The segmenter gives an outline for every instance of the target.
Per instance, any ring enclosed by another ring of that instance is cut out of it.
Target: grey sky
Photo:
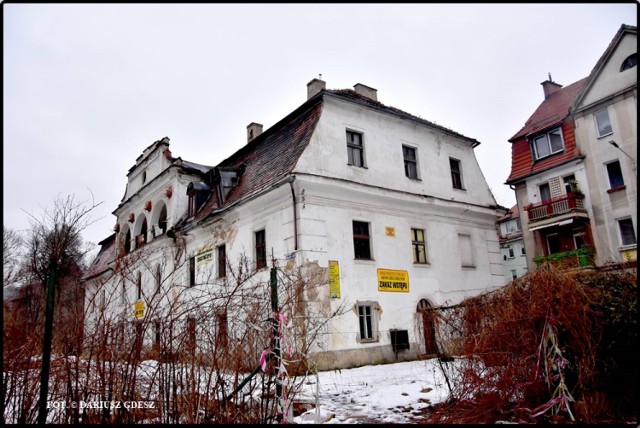
[[[208,165],[217,164],[245,144],[247,124],[261,122],[266,130],[306,100],[306,84],[321,73],[329,89],[352,88],[357,82],[376,88],[381,102],[445,126],[481,142],[475,154],[498,203],[510,208],[515,202],[513,191],[503,184],[510,172],[511,150],[509,141],[543,99],[541,83],[551,73],[553,80],[566,86],[588,75],[622,24],[637,25],[637,2],[597,4],[265,4],[3,4],[4,96],[3,173],[4,225],[22,231],[30,225],[25,210],[39,218],[44,207],[52,207],[55,196],[74,194],[77,200],[105,201],[92,217],[98,221],[83,232],[84,239],[96,243],[110,235],[116,219],[112,214],[124,195],[127,172],[145,147],[167,135],[174,156]]]

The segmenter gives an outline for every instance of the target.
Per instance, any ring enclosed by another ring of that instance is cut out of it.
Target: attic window
[[[188,194],[188,217],[192,217],[195,215],[196,209],[196,203],[197,199],[196,196],[196,192],[195,190]]]
[[[564,149],[564,144],[560,127],[554,130],[542,135],[533,138],[532,143],[535,161],[556,153],[562,152]]]
[[[142,183],[143,185],[146,181],[147,175],[146,171],[143,171],[141,177]]]
[[[624,71],[633,67],[637,65],[637,53],[630,54],[622,63],[620,68],[620,72]]]

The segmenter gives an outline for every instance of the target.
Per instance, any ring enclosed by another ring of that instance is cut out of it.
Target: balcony
[[[548,263],[555,267],[566,268],[573,268],[593,266],[595,261],[595,252],[594,248],[588,247],[584,247],[579,249],[575,250],[552,254],[547,256],[534,257],[533,260],[538,267],[546,263]]]
[[[561,215],[575,212],[586,213],[586,209],[584,207],[584,194],[578,193],[571,193],[564,196],[550,199],[537,204],[530,204],[524,208],[528,215],[529,222],[534,222]]]

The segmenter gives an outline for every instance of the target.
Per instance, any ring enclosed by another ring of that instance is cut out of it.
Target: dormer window
[[[188,217],[192,217],[194,216],[196,212],[197,198],[197,194],[195,190],[193,190],[188,196]]]
[[[633,67],[637,65],[637,53],[630,54],[622,63],[620,68],[620,72],[624,71]]]
[[[532,142],[534,159],[537,160],[541,159],[556,153],[562,152],[564,149],[564,144],[561,129],[557,127],[557,129],[533,138]]]

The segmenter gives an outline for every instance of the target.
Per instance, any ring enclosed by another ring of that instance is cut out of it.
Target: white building
[[[503,262],[503,269],[506,283],[510,282],[518,277],[522,276],[528,272],[527,260],[518,206],[516,205],[510,209],[508,213],[498,219],[497,225],[499,229],[499,240]]]
[[[303,267],[320,274],[320,287],[304,291],[304,315],[329,320],[320,331],[309,355],[319,369],[345,368],[447,351],[436,347],[428,309],[451,304],[505,284],[495,219],[506,211],[497,205],[472,151],[480,142],[377,101],[377,90],[361,84],[346,90],[326,90],[324,81],[314,78],[307,86],[307,101],[263,133],[260,123],[247,126],[248,144],[213,168],[172,157],[168,139],[157,141],[146,149],[128,173],[129,181],[124,199],[116,209],[116,238],[103,242],[119,245],[118,258],[96,265],[88,277],[86,297],[94,303],[88,318],[107,313],[133,321],[136,307],[139,318],[175,311],[175,301],[196,303],[198,290],[226,290],[233,286],[241,261],[268,284],[268,269],[274,262],[285,270]],[[216,313],[215,335],[235,334],[233,323],[238,313]],[[97,278],[105,278],[105,297],[96,296]],[[256,290],[268,299],[268,289],[261,285]],[[399,346],[392,347],[392,336]]]
[[[593,216],[593,233],[598,265],[618,264],[637,261],[637,169],[637,26],[622,25],[591,72],[581,92],[577,97],[572,106],[576,130],[576,140],[581,151],[585,156],[585,168],[589,185]]]

